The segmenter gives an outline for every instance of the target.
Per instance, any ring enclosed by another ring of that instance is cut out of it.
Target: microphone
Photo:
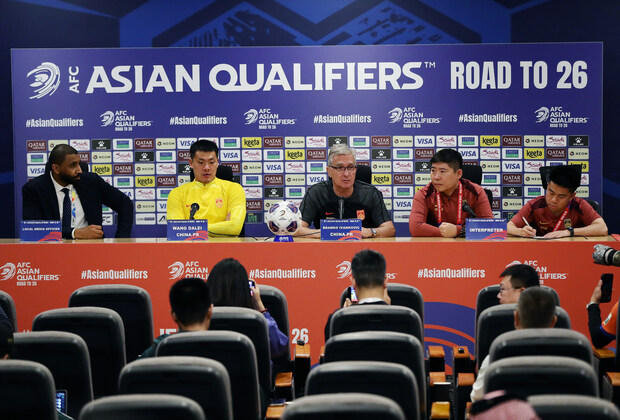
[[[477,216],[473,209],[471,207],[467,202],[468,201],[463,201],[462,208],[463,211],[470,213],[473,217],[473,218],[477,218]]]
[[[198,203],[192,203],[191,206],[190,215],[189,219],[194,221],[194,217],[196,213],[199,209],[200,207]]]
[[[344,211],[344,197],[339,197],[338,205],[339,207],[339,219],[343,219]]]
[[[595,263],[603,265],[612,265],[620,267],[620,252],[610,247],[600,244],[594,245],[594,251],[592,255]]]

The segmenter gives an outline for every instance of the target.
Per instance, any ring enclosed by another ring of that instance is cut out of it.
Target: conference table
[[[146,289],[152,298],[155,335],[175,331],[176,326],[170,316],[168,294],[171,284],[185,276],[206,277],[216,262],[229,257],[238,259],[257,283],[274,286],[283,291],[288,301],[291,344],[302,338],[312,346],[312,363],[318,362],[319,350],[324,343],[324,325],[329,314],[339,307],[340,294],[350,283],[350,262],[355,253],[363,249],[375,249],[386,257],[388,281],[412,285],[421,290],[425,303],[425,345],[446,345],[446,355],[451,355],[451,347],[467,345],[473,351],[476,295],[481,288],[499,283],[499,275],[508,264],[528,263],[539,271],[542,283],[555,289],[559,294],[561,305],[570,315],[572,328],[588,336],[586,305],[602,273],[615,273],[619,268],[593,264],[592,253],[594,244],[603,244],[618,248],[619,235],[601,237],[579,237],[545,240],[513,238],[503,241],[474,241],[462,239],[396,237],[341,242],[299,238],[291,243],[275,243],[272,238],[210,238],[203,242],[169,242],[162,238],[145,238],[66,241],[55,243],[27,243],[12,239],[0,240],[0,289],[10,294],[15,301],[19,331],[30,331],[33,318],[42,311],[67,306],[70,294],[77,288],[95,284],[132,284]],[[611,303],[600,305],[604,317],[620,295],[616,290]]]

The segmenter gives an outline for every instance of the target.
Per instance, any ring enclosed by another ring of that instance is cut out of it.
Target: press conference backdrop
[[[582,165],[582,180],[578,195],[601,201],[602,117],[602,43],[562,43],[554,44],[442,45],[152,49],[18,49],[12,51],[14,127],[16,224],[21,220],[21,187],[27,179],[43,174],[48,152],[59,142],[74,146],[93,171],[134,199],[135,211],[134,236],[165,236],[166,197],[172,188],[189,181],[188,155],[191,143],[205,137],[220,145],[220,163],[231,166],[247,197],[246,235],[265,236],[263,213],[275,202],[285,198],[299,203],[310,185],[326,179],[327,151],[333,144],[346,143],[356,150],[358,162],[373,167],[373,183],[381,191],[401,235],[408,235],[407,223],[414,192],[430,181],[429,159],[439,148],[458,148],[466,163],[483,166],[483,186],[492,191],[495,217],[511,217],[527,200],[543,194],[538,167],[570,163]],[[106,231],[110,236],[116,215],[104,208]]]

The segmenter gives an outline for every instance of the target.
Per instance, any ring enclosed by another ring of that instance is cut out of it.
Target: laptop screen
[[[56,407],[58,411],[64,414],[67,414],[67,391],[65,390],[57,390],[56,393]]]

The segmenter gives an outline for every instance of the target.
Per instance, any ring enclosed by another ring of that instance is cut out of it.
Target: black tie
[[[63,202],[62,228],[63,231],[69,230],[71,227],[71,201],[69,195],[69,189],[64,187],[61,191],[65,194]]]

